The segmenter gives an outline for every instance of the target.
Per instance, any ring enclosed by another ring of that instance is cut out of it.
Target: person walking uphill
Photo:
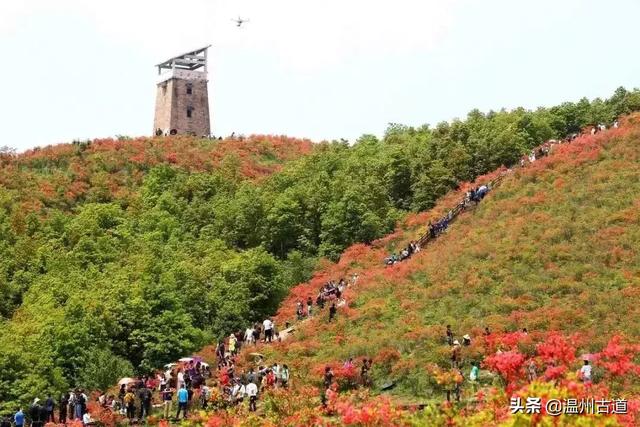
[[[329,322],[330,322],[335,318],[337,311],[336,305],[335,302],[330,306],[329,311]]]
[[[451,364],[452,368],[458,368],[460,363],[461,353],[461,348],[460,344],[458,340],[454,340],[452,349],[451,350]]]
[[[323,380],[323,384],[325,389],[326,389],[330,388],[333,382],[334,374],[330,366],[326,366],[324,375]]]
[[[451,329],[451,325],[447,325],[446,328],[446,340],[448,344],[448,345],[453,346],[454,342],[454,337],[453,333]]]
[[[249,410],[253,412],[257,411],[256,410],[257,394],[258,396],[258,389],[257,385],[253,382],[249,382],[245,388],[245,391],[249,398]]]
[[[307,299],[306,303],[307,305],[307,316],[310,317],[312,316],[312,311],[313,301],[310,295]]]
[[[268,318],[263,321],[264,333],[265,336],[264,339],[265,342],[272,342],[273,334],[273,323],[270,318]]]
[[[230,334],[228,342],[228,349],[230,354],[231,352],[231,355],[235,355],[236,353],[236,349],[237,339],[235,335],[234,334]]]

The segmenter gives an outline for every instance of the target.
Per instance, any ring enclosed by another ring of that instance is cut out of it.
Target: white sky
[[[105,137],[120,134],[136,136],[152,133],[156,73],[155,64],[183,52],[211,43],[210,92],[213,134],[274,133],[315,139],[356,138],[363,133],[382,134],[389,121],[417,125],[464,116],[472,107],[484,110],[522,105],[531,108],[587,97],[609,96],[617,86],[640,87],[640,59],[636,46],[640,36],[640,2],[636,0],[392,0],[271,0],[183,0],[179,1],[99,0],[0,0],[0,108],[1,144],[21,149],[79,138]],[[231,19],[239,15],[251,21],[239,30]]]

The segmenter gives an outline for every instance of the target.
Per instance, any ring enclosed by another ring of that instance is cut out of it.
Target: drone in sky
[[[237,19],[232,19],[232,21],[236,23],[236,26],[240,28],[244,23],[248,23],[249,21],[248,19],[244,19],[239,16],[238,17]]]

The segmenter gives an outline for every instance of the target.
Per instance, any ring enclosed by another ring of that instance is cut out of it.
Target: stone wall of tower
[[[175,76],[160,82],[157,86],[154,127],[154,135],[157,129],[161,129],[167,135],[172,128],[176,130],[178,134],[193,134],[199,136],[208,136],[210,132],[210,121],[207,82],[205,78],[182,78]],[[191,117],[187,114],[190,109]],[[188,92],[191,87],[191,93]]]
[[[158,83],[157,88],[153,131],[155,136],[157,130],[160,129],[166,135],[172,127],[172,123],[171,119],[172,115],[173,95],[173,79]]]

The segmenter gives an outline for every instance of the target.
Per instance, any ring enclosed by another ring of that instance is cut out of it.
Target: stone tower
[[[160,135],[188,134],[199,136],[210,136],[210,121],[207,82],[207,50],[211,45],[171,58],[164,62],[157,65],[159,77],[157,85],[154,125],[154,135]]]

